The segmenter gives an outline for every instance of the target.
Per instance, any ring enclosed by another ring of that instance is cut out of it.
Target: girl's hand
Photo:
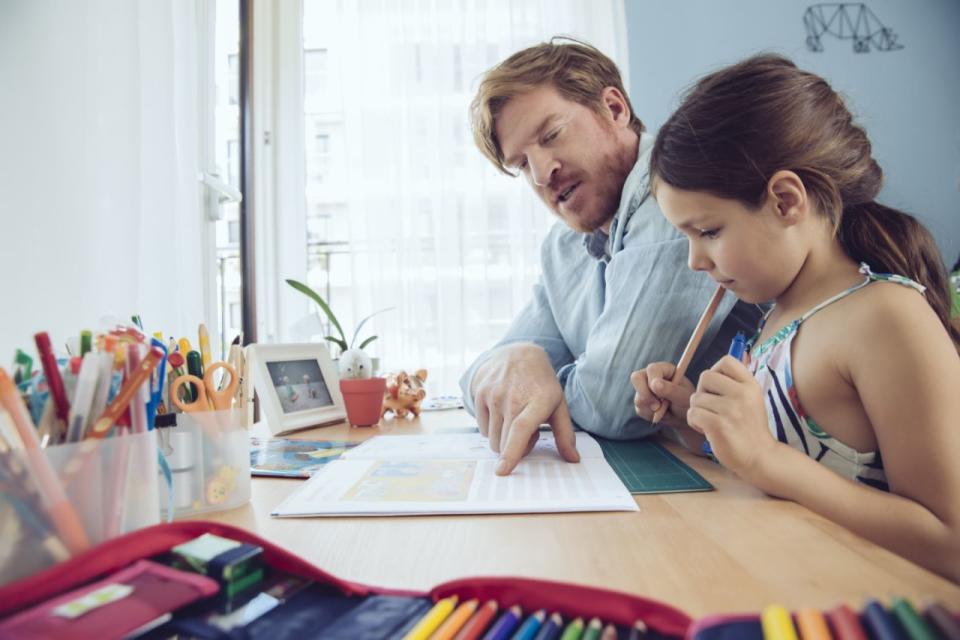
[[[724,356],[709,370],[701,374],[697,390],[691,397],[687,418],[689,425],[706,436],[717,459],[726,467],[747,481],[762,488],[762,469],[777,452],[780,443],[771,435],[761,387],[745,365],[731,356]]]
[[[631,382],[636,390],[634,402],[637,415],[646,420],[650,421],[663,400],[670,401],[670,407],[659,423],[670,427],[685,427],[690,398],[694,391],[694,385],[685,377],[678,381],[670,381],[676,370],[675,364],[665,362],[656,362],[631,374]]]

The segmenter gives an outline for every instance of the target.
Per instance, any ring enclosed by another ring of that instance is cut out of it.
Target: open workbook
[[[589,511],[636,511],[637,504],[605,459],[598,443],[586,433],[577,432],[577,447],[582,461],[568,464],[560,458],[552,434],[542,433],[533,451],[525,457],[511,475],[503,477],[494,474],[499,455],[490,450],[486,438],[477,433],[433,434],[410,436],[378,436],[347,452],[321,470],[276,508],[271,515],[285,517],[351,515],[355,516],[520,513]]]

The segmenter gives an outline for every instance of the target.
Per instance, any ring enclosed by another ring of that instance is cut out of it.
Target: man
[[[707,276],[687,269],[687,241],[666,222],[647,190],[647,167],[653,139],[633,112],[614,62],[592,47],[578,42],[553,41],[519,51],[486,73],[470,109],[475,141],[486,157],[506,175],[523,175],[540,198],[566,224],[554,226],[541,247],[542,276],[532,299],[496,346],[479,357],[460,379],[467,409],[474,414],[492,449],[501,454],[496,473],[508,475],[535,443],[540,423],[550,423],[562,458],[578,462],[573,424],[596,435],[618,439],[640,438],[656,430],[648,420],[661,398],[673,403],[662,424],[683,428],[691,388],[688,383],[671,383],[672,367],[634,374],[647,376],[652,394],[643,399],[638,391],[636,412],[630,372],[656,362],[676,362],[716,286]],[[700,371],[722,357],[736,330],[754,331],[760,311],[726,295],[687,374],[695,383]]]

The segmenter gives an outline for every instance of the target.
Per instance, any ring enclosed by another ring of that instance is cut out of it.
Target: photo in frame
[[[257,344],[248,346],[256,393],[259,397],[262,416],[271,434],[280,435],[303,429],[337,423],[345,420],[346,416],[336,368],[325,345],[318,343],[297,344]]]

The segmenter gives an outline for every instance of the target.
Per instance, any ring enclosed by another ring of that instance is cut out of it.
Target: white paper
[[[586,433],[577,432],[577,448],[581,456],[580,463],[567,463],[561,459],[551,433],[543,433],[533,451],[523,459],[511,475],[503,477],[494,474],[499,456],[490,450],[486,438],[478,434],[438,434],[419,436],[378,436],[351,450],[325,467],[276,508],[272,515],[284,517],[348,515],[411,515],[521,513],[590,511],[637,511],[637,504],[605,459],[597,442]]]

